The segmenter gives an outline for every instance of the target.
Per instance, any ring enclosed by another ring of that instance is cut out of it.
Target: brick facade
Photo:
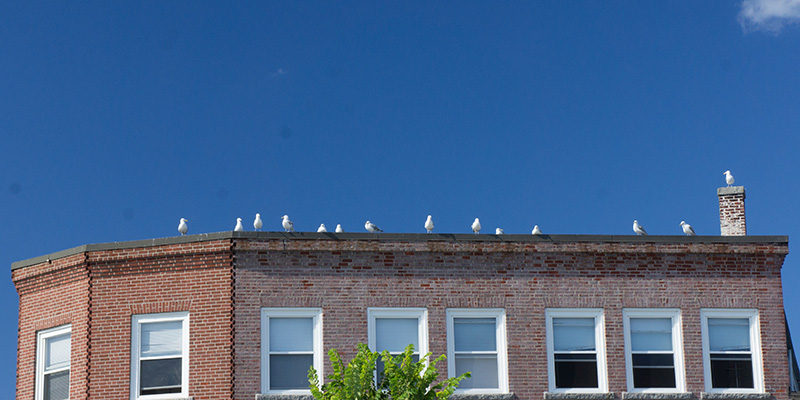
[[[743,236],[747,234],[745,212],[745,189],[740,185],[735,187],[722,187],[717,190],[719,201],[720,227],[722,236]]]
[[[421,307],[427,309],[429,348],[435,355],[447,353],[446,310],[450,308],[504,308],[506,315],[509,392],[519,399],[539,399],[548,391],[545,310],[549,308],[601,308],[605,319],[609,393],[620,398],[627,391],[622,311],[626,308],[678,308],[681,312],[687,391],[699,399],[705,390],[700,329],[701,308],[743,308],[759,310],[765,393],[781,400],[788,399],[788,373],[780,268],[789,249],[785,237],[687,237],[480,235],[330,234],[237,232],[183,237],[150,242],[131,242],[74,250],[73,254],[51,260],[34,259],[14,267],[12,276],[20,296],[17,399],[33,399],[36,331],[72,323],[71,399],[130,399],[131,321],[132,315],[187,310],[190,315],[189,395],[195,399],[254,399],[261,390],[261,307],[317,307],[323,309],[323,352],[336,348],[348,359],[353,355],[356,343],[367,342],[367,307]]]

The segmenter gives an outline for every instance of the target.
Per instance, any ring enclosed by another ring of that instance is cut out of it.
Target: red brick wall
[[[510,391],[522,399],[540,399],[547,388],[545,309],[549,307],[603,308],[605,313],[609,389],[618,395],[626,389],[622,308],[680,308],[682,314],[687,386],[698,397],[704,389],[700,328],[700,308],[759,308],[764,360],[765,388],[778,399],[787,399],[788,377],[780,269],[785,251],[765,246],[725,244],[635,244],[593,243],[556,244],[552,243],[463,243],[423,242],[409,243],[313,241],[263,242],[239,242],[236,258],[236,400],[252,399],[260,390],[260,307],[323,307],[324,352],[335,347],[347,359],[353,356],[356,342],[367,342],[367,307],[428,307],[429,346],[434,355],[446,354],[446,308],[502,307],[506,310]],[[326,374],[331,371],[326,357]],[[439,370],[447,375],[444,363]]]

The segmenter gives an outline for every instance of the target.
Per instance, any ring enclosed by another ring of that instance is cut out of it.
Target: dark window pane
[[[145,360],[141,361],[140,376],[140,391],[141,395],[172,393],[181,393],[181,380],[182,358],[174,358],[171,359]]]
[[[675,373],[674,368],[645,368],[634,368],[633,370],[634,388],[675,388]]]
[[[277,390],[302,389],[307,389],[309,385],[308,378],[308,372],[313,363],[313,354],[287,355],[270,355],[270,356],[269,376],[270,374],[270,390]]]
[[[753,378],[752,363],[751,358],[749,354],[712,354],[710,356],[711,366],[712,384],[713,388],[754,388]]]
[[[639,367],[667,367],[672,368],[674,365],[674,358],[672,354],[633,354],[632,359],[634,368]]]
[[[596,358],[594,354],[555,354],[555,379],[557,388],[598,388],[598,376]]]
[[[44,378],[44,400],[65,400],[69,398],[69,370],[59,372],[45,375]]]

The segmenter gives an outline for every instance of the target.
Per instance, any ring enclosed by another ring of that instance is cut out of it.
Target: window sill
[[[314,400],[314,397],[310,394],[256,394],[255,400]]]
[[[488,393],[484,394],[472,393],[461,393],[457,394],[453,394],[448,397],[448,400],[516,400],[517,396],[513,393]]]
[[[554,392],[544,392],[544,399],[547,400],[613,400],[615,397],[612,392],[600,393],[576,393]]]
[[[700,396],[700,400],[768,400],[773,398],[772,394],[768,393],[737,393],[733,392],[727,393],[714,393],[702,392]]]
[[[625,400],[689,400],[694,399],[694,394],[689,392],[684,393],[680,392],[664,392],[660,393],[652,392],[622,392],[622,399]]]

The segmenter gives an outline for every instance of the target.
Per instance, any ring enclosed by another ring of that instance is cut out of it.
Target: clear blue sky
[[[298,230],[314,230],[321,223],[361,232],[367,218],[389,232],[422,232],[426,215],[433,214],[437,232],[465,233],[476,216],[488,231],[500,226],[508,233],[529,234],[534,224],[552,234],[632,234],[631,223],[637,218],[651,234],[681,235],[680,220],[687,220],[700,235],[719,235],[716,187],[724,186],[723,171],[730,169],[747,191],[748,230],[751,235],[789,235],[793,242],[783,272],[787,313],[796,339],[800,339],[800,264],[796,239],[800,237],[800,156],[800,3],[772,9],[755,0],[695,2],[588,1],[496,2],[222,2],[5,2],[0,5],[0,269],[0,296],[7,309],[0,327],[0,398],[14,397],[17,295],[10,279],[10,263],[84,244],[174,236],[179,218],[189,218],[190,234],[231,230],[240,216],[249,228],[255,212],[261,213],[267,230],[280,230],[280,216],[289,213]]]

